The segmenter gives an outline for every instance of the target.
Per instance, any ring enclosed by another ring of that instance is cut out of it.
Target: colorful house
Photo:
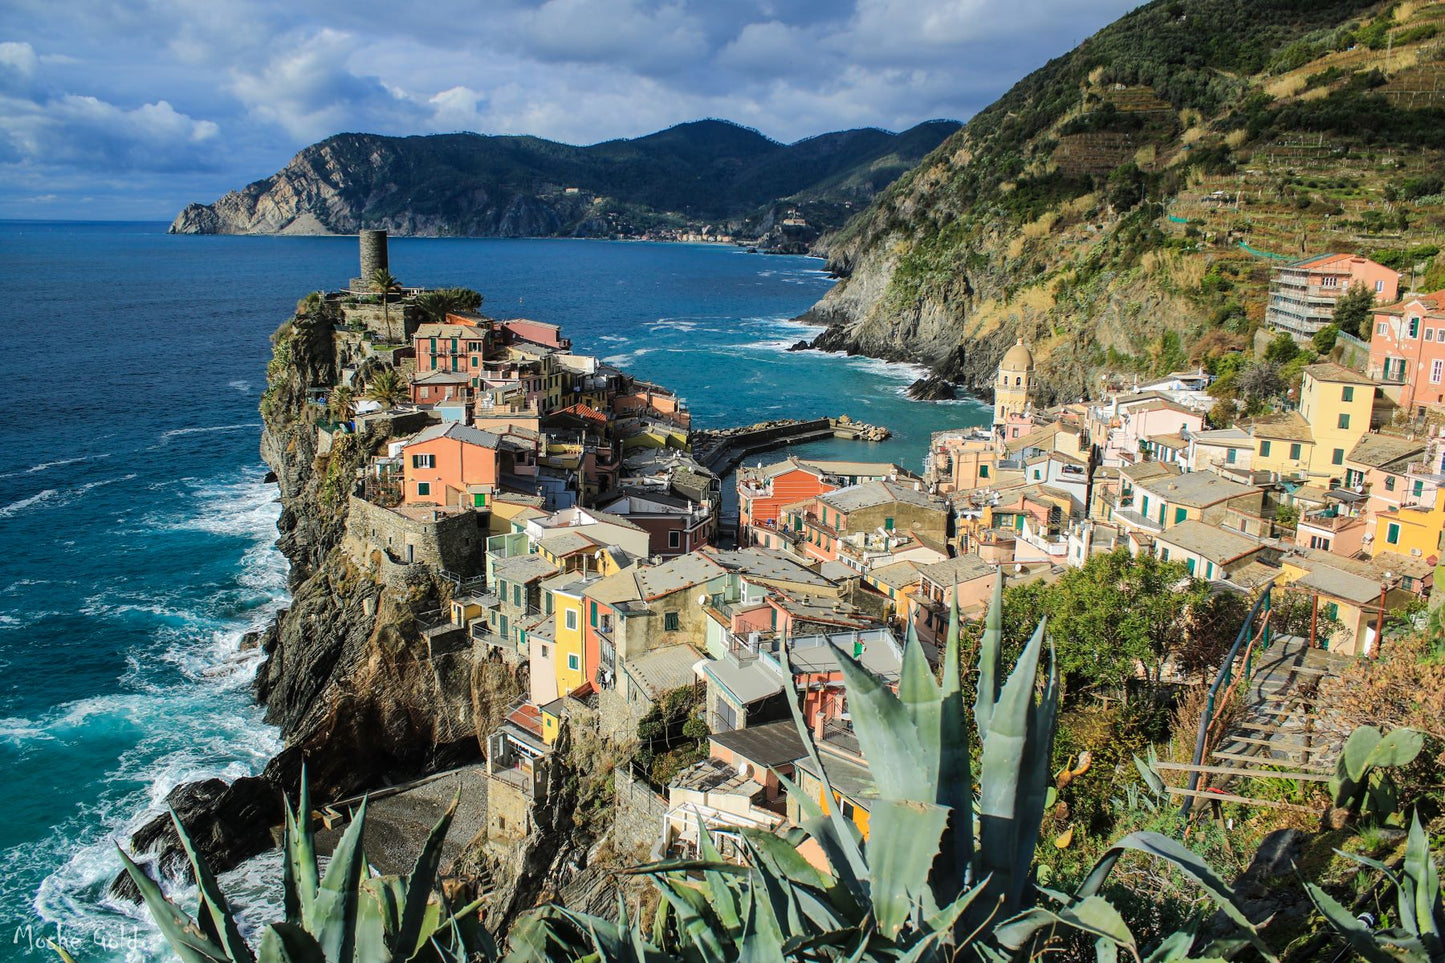
[[[1410,296],[1394,304],[1376,308],[1370,342],[1369,374],[1383,383],[1385,392],[1393,397],[1402,408],[1412,414],[1420,405],[1445,403],[1445,290],[1432,293]]]
[[[401,449],[404,476],[403,501],[409,505],[435,505],[445,507],[485,507],[489,493],[494,491],[498,481],[500,436],[452,422],[429,426],[408,440]]]
[[[1345,477],[1345,457],[1370,430],[1374,416],[1376,382],[1352,370],[1331,362],[1323,362],[1304,367],[1301,381],[1299,414],[1309,426],[1314,445],[1308,472],[1313,479],[1339,481]]]

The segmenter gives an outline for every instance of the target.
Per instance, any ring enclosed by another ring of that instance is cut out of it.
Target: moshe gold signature
[[[142,950],[150,945],[150,932],[137,924],[99,926],[82,933],[59,924],[37,927],[31,924],[15,926],[11,945],[24,947],[27,952],[43,954],[54,960],[56,947],[72,954],[83,953],[93,948],[108,951],[125,950]]]

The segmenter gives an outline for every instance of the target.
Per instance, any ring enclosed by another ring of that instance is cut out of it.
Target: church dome
[[[1002,360],[999,368],[1014,371],[1031,371],[1033,367],[1033,358],[1032,354],[1021,337],[1015,345],[1009,348]]]

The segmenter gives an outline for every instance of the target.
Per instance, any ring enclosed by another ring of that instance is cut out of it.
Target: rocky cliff
[[[829,326],[815,346],[926,364],[937,374],[986,395],[1000,355],[1020,336],[1032,345],[1039,365],[1039,401],[1072,400],[1097,388],[1101,374],[1157,374],[1242,348],[1262,319],[1270,264],[1306,253],[1361,250],[1430,273],[1438,248],[1429,242],[1445,221],[1435,196],[1445,140],[1441,42],[1445,21],[1436,5],[1232,0],[1157,0],[1132,12],[1028,77],[958,131],[825,243],[831,268],[845,279],[804,317]]]
[[[459,134],[403,138],[343,133],[302,150],[279,172],[209,204],[190,204],[173,221],[171,233],[353,233],[362,228],[381,228],[400,235],[527,236],[607,236],[708,225],[753,236],[777,235],[779,242],[796,244],[837,226],[957,129],[957,123],[934,120],[899,134],[873,129],[838,132],[783,146],[751,130],[718,120],[682,125],[641,138],[577,147],[526,137]]]
[[[367,454],[385,447],[386,431],[375,428],[319,459],[315,448],[317,408],[306,401],[306,386],[335,382],[331,318],[321,311],[297,318],[278,330],[264,397],[262,454],[277,478],[282,504],[279,545],[291,563],[292,604],[257,641],[268,655],[256,678],[256,697],[265,705],[267,719],[281,728],[287,747],[257,777],[240,779],[228,786],[216,781],[179,787],[169,800],[214,868],[224,869],[271,846],[270,830],[282,821],[281,794],[295,795],[303,762],[317,802],[341,798],[480,758],[481,740],[520,693],[525,681],[503,663],[474,658],[470,649],[434,653],[419,635],[418,614],[445,604],[450,585],[417,566],[408,571],[404,584],[381,580],[342,549],[352,476]],[[131,842],[136,851],[154,854],[169,869],[181,857],[167,816],[146,825]]]

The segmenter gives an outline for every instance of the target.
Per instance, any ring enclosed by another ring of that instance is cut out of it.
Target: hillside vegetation
[[[833,267],[847,276],[808,316],[830,326],[817,346],[931,364],[937,373],[985,392],[999,356],[1019,336],[1033,344],[1046,400],[1078,397],[1097,387],[1100,376],[1156,373],[1215,359],[1246,346],[1263,317],[1270,262],[1307,253],[1358,251],[1388,260],[1421,288],[1445,285],[1435,257],[1445,219],[1441,177],[1445,130],[1445,8],[1437,3],[1301,2],[1297,0],[1156,0],[1127,15],[1016,84],[826,242]]]
[[[871,128],[829,133],[784,146],[751,129],[711,119],[684,124],[640,138],[576,147],[528,136],[439,135],[398,138],[367,134],[339,134],[303,150],[281,171],[207,205],[190,204],[171,227],[175,233],[352,233],[361,228],[384,228],[401,234],[502,236],[633,235],[660,229],[710,226],[719,231],[763,235],[788,215],[798,215],[817,230],[837,228],[960,126],[952,121],[931,121],[899,134]]]

